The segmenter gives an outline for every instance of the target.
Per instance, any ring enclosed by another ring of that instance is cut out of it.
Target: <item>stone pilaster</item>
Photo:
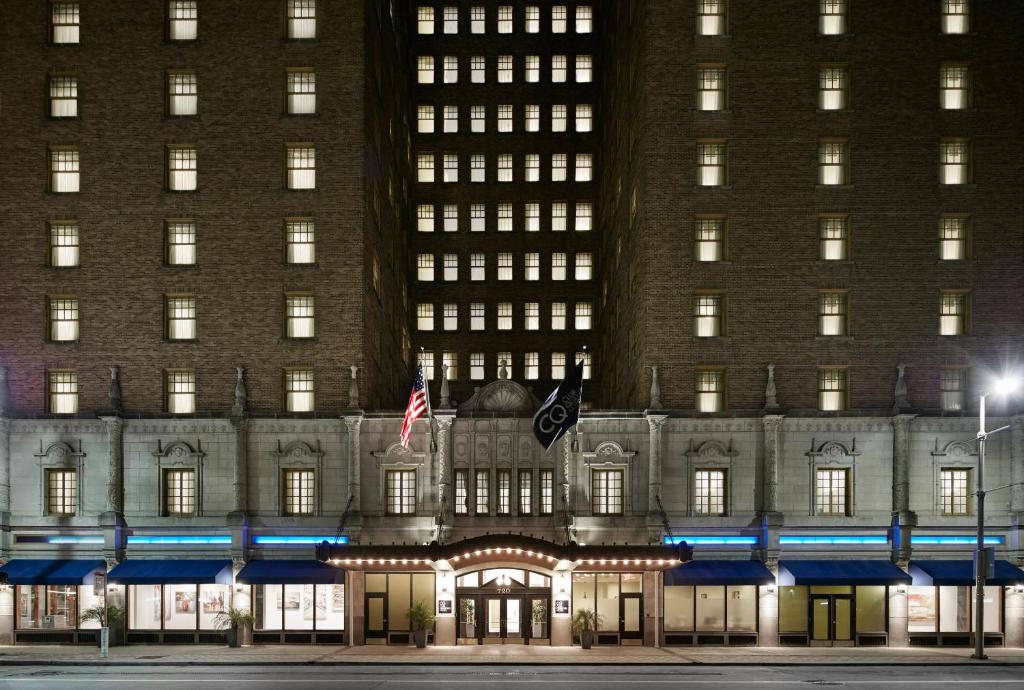
[[[347,459],[347,469],[349,492],[348,514],[350,518],[358,517],[361,513],[360,476],[360,431],[363,415],[359,413],[344,416],[343,420],[346,426],[348,454]]]
[[[767,414],[762,417],[762,444],[763,448],[760,521],[761,519],[761,557],[764,561],[774,563],[779,558],[780,552],[778,541],[779,533],[784,522],[783,516],[778,507],[779,469],[782,457],[782,429],[784,414]],[[767,606],[775,605],[777,618],[777,597],[770,601],[764,600]],[[767,636],[777,640],[777,619],[776,630]]]
[[[647,521],[649,536],[656,542],[660,542],[665,522],[667,518],[661,508],[662,480],[662,429],[669,415],[647,413],[646,418],[649,425],[649,463]]]
[[[911,555],[911,534],[916,522],[916,515],[910,511],[910,489],[909,474],[911,425],[914,418],[913,414],[898,414],[891,418],[893,431],[892,502],[892,561],[905,566]]]
[[[440,413],[433,415],[437,425],[437,449],[436,458],[438,474],[437,478],[438,486],[438,539],[442,544],[446,540],[452,524],[453,494],[451,489],[452,475],[451,441],[450,443],[451,428],[455,418],[453,414]]]
[[[107,439],[107,451],[108,463],[107,472],[106,511],[112,513],[123,516],[124,512],[123,450],[124,420],[118,416],[101,417],[105,427]]]
[[[235,437],[234,457],[233,500],[233,512],[243,515],[247,513],[248,495],[248,418],[243,417],[232,417],[230,421]]]

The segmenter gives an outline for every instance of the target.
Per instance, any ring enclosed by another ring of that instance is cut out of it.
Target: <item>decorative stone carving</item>
[[[778,512],[778,492],[779,476],[778,469],[780,464],[781,450],[781,430],[783,418],[781,415],[767,415],[762,417],[764,458],[763,475],[763,492],[762,505],[763,513],[770,514]]]
[[[440,391],[440,407],[443,409],[447,409],[451,407],[448,373],[448,364],[442,364],[442,377]]]
[[[234,400],[232,410],[232,416],[237,418],[245,415],[247,404],[247,391],[244,379],[244,367],[236,367],[236,380],[234,392]]]
[[[475,391],[471,398],[458,407],[459,412],[474,412],[478,411],[510,413],[517,413],[531,416],[539,405],[539,401],[533,396],[532,392],[516,382],[506,379],[499,379]]]
[[[117,514],[123,514],[124,506],[123,463],[123,446],[124,420],[118,416],[101,418],[106,429],[108,453],[107,494],[106,511]]]
[[[449,456],[449,440],[454,416],[441,415],[434,418],[437,424],[437,452],[436,456],[438,472],[438,513],[436,539],[439,543],[444,543],[447,539],[450,530],[451,518],[451,493],[450,489],[451,477],[451,464],[452,460]]]
[[[507,360],[501,359],[499,365],[498,376],[499,380],[507,380],[509,377],[507,366]]]
[[[649,404],[650,409],[658,410],[662,409],[662,404],[660,396],[661,392],[659,380],[658,366],[654,365],[648,367],[651,371],[650,406]]]
[[[909,511],[910,498],[909,493],[910,439],[910,427],[913,419],[913,415],[898,415],[892,418],[893,434],[893,450],[892,501],[893,511],[897,513],[904,513]]]
[[[765,402],[764,409],[768,411],[780,409],[777,399],[777,392],[774,374],[775,366],[772,362],[767,365],[767,380],[765,392]]]
[[[358,385],[358,379],[357,377],[359,366],[354,365],[350,365],[350,383],[348,395],[349,396],[349,400],[348,404],[351,409],[358,409],[360,406],[359,399],[360,395]]]
[[[911,407],[908,397],[908,389],[905,377],[905,364],[901,363],[897,365],[898,375],[894,390],[894,410],[897,412],[909,410]]]
[[[648,415],[646,416],[649,426],[649,485],[647,510],[648,514],[648,523],[661,525],[662,521],[662,516],[659,511],[658,505],[662,484],[662,429],[667,419],[667,415]]]
[[[119,380],[119,367],[115,366],[110,367],[111,380],[108,389],[108,405],[109,409],[118,413],[122,411],[122,392]]]
[[[346,427],[346,435],[348,443],[348,450],[346,467],[349,487],[348,511],[352,515],[359,515],[361,510],[360,465],[360,430],[363,419],[361,415],[343,417]]]

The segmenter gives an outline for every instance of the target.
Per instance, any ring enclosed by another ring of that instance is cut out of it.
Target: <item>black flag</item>
[[[534,416],[533,427],[536,438],[547,450],[570,429],[578,421],[581,398],[584,362],[580,361],[555,390],[548,397]]]

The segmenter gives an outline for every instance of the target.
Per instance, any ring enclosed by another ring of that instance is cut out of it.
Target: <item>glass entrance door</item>
[[[642,620],[642,594],[632,593],[622,593],[620,600],[620,639],[642,639],[643,635]]]
[[[486,618],[484,636],[489,641],[493,643],[498,642],[506,644],[522,643],[526,640],[523,627],[524,623],[522,616],[522,599],[518,597],[484,597],[484,609]]]
[[[516,643],[520,644],[524,643],[524,637],[521,618],[522,608],[522,600],[517,597],[507,597],[504,599],[505,613],[505,626],[504,633],[505,643]]]
[[[386,594],[366,594],[366,620],[365,631],[367,644],[386,644],[388,625],[386,610]]]
[[[486,619],[485,626],[485,638],[492,640],[500,639],[504,637],[503,623],[503,602],[501,598],[485,598],[485,608],[484,606]]]
[[[838,646],[852,644],[853,638],[853,614],[852,598],[848,595],[814,595],[811,599],[811,639],[814,644],[829,646],[834,645]]]

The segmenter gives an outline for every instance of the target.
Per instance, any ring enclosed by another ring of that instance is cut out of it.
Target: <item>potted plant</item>
[[[464,598],[461,602],[461,616],[464,629],[464,633],[463,637],[468,638],[475,638],[475,604],[473,600]]]
[[[247,610],[234,608],[230,606],[214,615],[214,625],[216,629],[224,631],[226,640],[229,647],[236,648],[240,646],[242,634],[246,628],[252,628],[255,623],[255,617],[253,613]]]
[[[590,649],[593,643],[594,633],[596,629],[601,623],[602,617],[592,610],[584,609],[578,609],[576,613],[572,616],[571,625],[572,631],[574,635],[579,635],[582,649]]]
[[[533,604],[531,615],[532,623],[532,638],[541,638],[545,637],[544,632],[544,625],[547,620],[547,609],[543,600],[535,600]]]
[[[108,643],[111,647],[121,644],[120,630],[124,614],[123,608],[113,604],[98,604],[82,611],[79,624],[94,621],[100,625],[101,629],[96,632],[97,647],[101,644],[102,628],[108,628]]]
[[[432,610],[426,606],[423,602],[416,601],[408,611],[408,617],[414,640],[417,648],[425,648],[427,639],[427,629],[433,625],[435,620],[435,616]]]

